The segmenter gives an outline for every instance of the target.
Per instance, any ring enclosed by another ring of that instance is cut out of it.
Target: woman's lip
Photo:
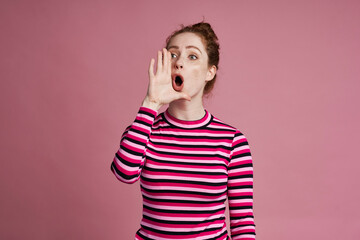
[[[184,78],[179,74],[175,74],[173,75],[172,76],[172,86],[175,91],[181,91],[183,89],[184,85]],[[176,82],[176,77],[180,77],[182,81],[181,84],[182,85],[178,85]]]

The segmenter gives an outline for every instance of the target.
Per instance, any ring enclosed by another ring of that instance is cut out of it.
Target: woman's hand
[[[155,60],[151,58],[149,69],[149,84],[147,94],[143,102],[142,106],[154,109],[156,111],[160,109],[160,107],[173,101],[179,99],[192,100],[186,93],[182,92],[178,92],[174,90],[172,86],[171,69],[171,53],[167,49],[163,48],[163,51],[158,51],[157,66],[156,72],[154,75],[154,66]]]

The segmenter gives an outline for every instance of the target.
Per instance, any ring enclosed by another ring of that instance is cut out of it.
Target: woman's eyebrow
[[[193,48],[197,49],[202,55],[202,52],[201,51],[198,47],[190,45],[185,47],[186,49]],[[177,46],[169,46],[168,49],[175,48],[175,49],[179,49],[179,47]]]

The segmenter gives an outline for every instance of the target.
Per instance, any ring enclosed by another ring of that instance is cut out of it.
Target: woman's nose
[[[181,60],[177,60],[175,63],[175,68],[178,69],[182,69],[183,67],[183,62]]]

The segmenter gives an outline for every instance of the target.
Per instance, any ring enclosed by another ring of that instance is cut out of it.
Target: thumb
[[[191,101],[191,97],[187,94],[183,92],[181,93],[179,93],[179,97],[182,99],[184,99],[190,101]]]

